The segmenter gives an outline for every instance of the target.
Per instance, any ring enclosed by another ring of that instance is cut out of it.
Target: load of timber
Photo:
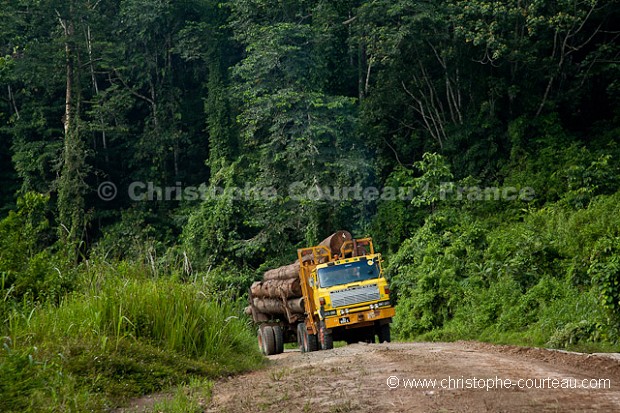
[[[246,314],[251,315],[255,322],[264,321],[275,318],[284,318],[290,321],[303,318],[304,306],[299,276],[300,266],[299,259],[290,264],[264,272],[263,280],[254,282],[250,288],[250,304],[245,310]],[[343,244],[353,238],[349,232],[341,230],[334,233],[322,241],[319,245],[326,247],[333,256],[339,255]],[[315,260],[311,253],[302,257],[303,262]],[[326,257],[317,257],[316,263],[325,262]]]
[[[280,267],[275,269],[269,270],[264,273],[263,280],[283,280],[295,278],[298,278],[300,267],[299,259],[294,262],[294,263]],[[352,239],[351,234],[347,231],[340,230],[334,233],[319,243],[319,245],[326,247],[329,249],[332,255],[338,255],[344,242]],[[308,254],[301,259],[305,262],[313,259],[312,255]],[[324,260],[319,259],[319,263]]]

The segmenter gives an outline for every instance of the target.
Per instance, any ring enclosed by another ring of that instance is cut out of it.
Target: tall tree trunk
[[[68,17],[63,18],[58,14],[59,20],[64,32],[66,84],[65,99],[65,111],[63,119],[64,129],[64,145],[62,157],[62,165],[57,183],[58,195],[58,206],[62,238],[73,246],[76,260],[80,242],[83,238],[83,232],[85,223],[84,204],[84,192],[85,188],[84,177],[86,168],[85,163],[85,152],[79,136],[78,119],[79,96],[76,78],[76,52],[74,42],[75,27],[73,17],[73,7],[71,3]]]
[[[207,86],[208,94],[205,105],[207,116],[207,124],[209,135],[209,166],[211,169],[211,177],[214,177],[225,162],[231,160],[235,152],[235,143],[231,131],[230,107],[226,93],[226,84],[225,71],[221,53],[222,47],[221,42],[224,41],[220,36],[215,37],[209,53],[209,74]]]
[[[95,97],[99,95],[99,87],[96,74],[95,69],[92,46],[92,37],[90,25],[87,25],[85,33],[86,43],[88,53],[89,67],[92,85]],[[107,140],[105,126],[105,122],[102,115],[99,118],[99,123],[101,126],[101,138],[102,146],[104,153],[104,158],[106,165],[109,164],[109,155],[107,151]],[[96,146],[96,140],[95,143]]]
[[[66,74],[66,85],[65,104],[64,125],[65,141],[67,141],[73,126],[73,109],[74,105],[73,98],[74,74],[74,63],[73,48],[71,43],[74,32],[74,25],[72,19],[67,20],[60,20],[64,30],[65,40]]]

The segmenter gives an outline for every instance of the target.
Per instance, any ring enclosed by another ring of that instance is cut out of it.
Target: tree
[[[240,109],[239,120],[243,145],[256,153],[253,158],[258,186],[272,187],[285,196],[278,198],[274,205],[270,205],[259,215],[263,217],[262,231],[267,233],[266,239],[274,240],[289,232],[306,234],[307,242],[315,241],[333,225],[340,207],[338,203],[309,201],[296,203],[286,196],[292,183],[297,183],[298,188],[318,188],[330,186],[362,184],[368,173],[368,165],[364,161],[363,144],[354,134],[356,127],[356,113],[355,98],[330,94],[326,71],[330,64],[320,52],[328,41],[324,36],[334,39],[330,30],[325,31],[325,25],[340,25],[344,19],[326,19],[324,2],[289,2],[284,9],[278,7],[270,8],[252,1],[234,3],[233,8],[233,22],[236,39],[244,45],[246,54],[243,59],[233,70],[235,77],[235,93]],[[350,218],[361,216],[360,211]]]

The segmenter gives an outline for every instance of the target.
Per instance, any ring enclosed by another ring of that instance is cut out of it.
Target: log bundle
[[[291,322],[303,319],[304,305],[299,277],[300,263],[297,259],[294,263],[266,271],[263,276],[263,280],[254,282],[250,288],[250,304],[245,310],[246,314],[251,315],[256,323],[275,318],[282,318],[287,319]],[[353,239],[348,231],[341,230],[334,233],[319,243],[330,251],[331,256],[340,255],[342,245],[348,240]],[[327,258],[323,256],[315,258],[310,251],[301,257],[303,262],[314,261],[318,264],[326,262]]]
[[[280,299],[268,298],[253,298],[253,305],[259,313],[275,315],[287,313],[287,308],[290,313],[299,314],[304,312],[304,302],[302,297],[297,297],[285,301]],[[286,302],[286,308],[284,307]]]
[[[285,280],[298,278],[300,267],[299,261],[294,262],[294,263],[280,267],[275,269],[269,270],[264,273],[263,280]]]
[[[298,297],[302,295],[301,287],[299,277],[295,278],[291,278],[281,280],[275,279],[254,282],[250,289],[252,297],[259,298],[281,298]]]

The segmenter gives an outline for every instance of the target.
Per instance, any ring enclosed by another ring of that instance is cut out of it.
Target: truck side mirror
[[[309,278],[308,282],[309,282],[310,287],[314,288],[315,284],[315,282],[314,278]]]

